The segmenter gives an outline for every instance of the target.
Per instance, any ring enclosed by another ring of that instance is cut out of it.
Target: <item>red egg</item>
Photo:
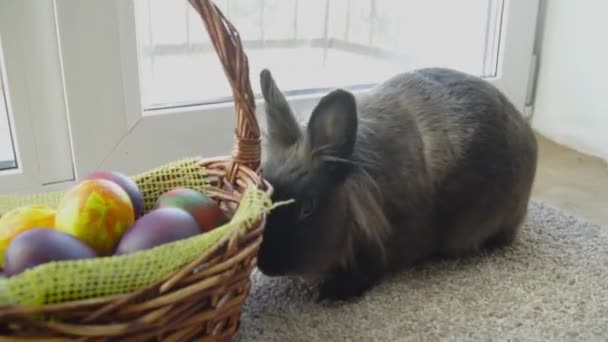
[[[44,228],[38,228],[29,230],[18,235],[13,239],[6,250],[4,271],[7,276],[13,276],[38,265],[52,261],[93,258],[97,256],[95,250],[80,240],[69,234],[52,229]]]
[[[155,204],[154,208],[161,208],[174,207],[183,209],[192,215],[195,219],[204,233],[217,227],[222,225],[228,221],[226,216],[219,206],[217,202],[199,191],[187,188],[176,188],[165,193],[158,198]]]
[[[122,173],[115,171],[97,171],[88,175],[81,180],[94,179],[105,179],[113,182],[119,185],[128,195],[133,205],[135,218],[139,218],[143,215],[144,207],[144,198],[142,193],[136,183],[128,176]]]
[[[134,252],[151,248],[163,244],[179,240],[188,238],[201,233],[198,224],[190,214],[183,210],[178,208],[159,208],[149,212],[137,220],[133,226],[124,234],[117,247],[115,253],[116,255],[127,254]]]

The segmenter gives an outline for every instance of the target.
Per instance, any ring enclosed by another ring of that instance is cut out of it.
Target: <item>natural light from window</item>
[[[10,127],[7,105],[6,92],[5,93],[4,80],[1,59],[0,60],[0,170],[4,170],[16,167],[16,165],[14,149]]]
[[[258,73],[263,68],[271,68],[282,90],[304,92],[341,86],[369,85],[380,81],[396,73],[424,66],[445,66],[486,77],[496,75],[499,36],[503,6],[503,0],[480,0],[458,1],[424,0],[215,0],[218,6],[239,31],[250,61],[251,80],[254,92],[259,92]],[[135,5],[143,109],[163,108],[230,100],[231,91],[199,16],[186,1],[136,0]]]

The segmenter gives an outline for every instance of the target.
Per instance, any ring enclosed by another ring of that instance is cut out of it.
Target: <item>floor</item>
[[[536,181],[533,192],[533,198],[541,200],[558,207],[562,208],[597,224],[608,226],[608,164],[600,159],[588,156],[559,145],[539,134],[538,138],[540,151],[540,156]]]

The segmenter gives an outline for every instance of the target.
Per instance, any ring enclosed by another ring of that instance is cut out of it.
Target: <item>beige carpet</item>
[[[606,341],[608,337],[608,228],[596,226],[544,204],[532,202],[529,217],[519,242],[510,248],[487,255],[457,262],[436,262],[406,271],[380,285],[356,302],[336,305],[319,305],[313,301],[313,292],[300,281],[292,279],[271,279],[256,273],[252,293],[245,307],[238,341],[447,341]]]

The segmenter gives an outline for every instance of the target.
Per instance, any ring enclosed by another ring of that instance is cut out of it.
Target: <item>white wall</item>
[[[543,33],[539,74],[535,102],[533,125],[540,133],[557,142],[582,152],[608,160],[608,21],[606,17],[608,10],[608,0],[547,0],[546,7],[545,28]]]

